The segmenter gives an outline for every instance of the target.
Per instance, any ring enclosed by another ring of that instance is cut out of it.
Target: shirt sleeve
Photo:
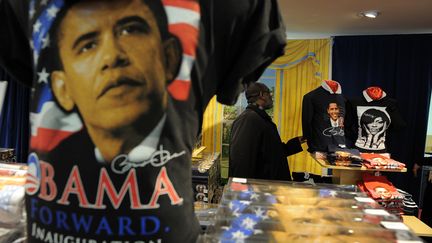
[[[0,0],[0,29],[2,33],[0,35],[0,64],[14,79],[27,86],[31,86],[33,76],[31,63],[32,61],[30,48],[28,39],[26,38],[26,34],[24,30],[26,14],[24,1],[4,0]],[[19,19],[17,14],[19,14]]]
[[[386,109],[389,114],[391,118],[391,125],[392,129],[399,130],[404,128],[405,126],[406,128],[406,123],[402,117],[401,113],[399,111],[396,100],[392,100],[391,105],[388,106],[387,109]]]
[[[303,151],[303,149],[301,145],[300,138],[298,137],[296,137],[289,140],[285,143],[284,142],[284,147],[286,156],[288,156],[293,155],[302,151]]]
[[[283,50],[286,43],[285,27],[284,27],[278,4],[276,0],[219,0],[214,2],[215,59],[217,82],[216,93],[218,101],[224,104],[234,104],[245,83],[255,82],[261,75],[269,64],[279,56],[283,54]]]

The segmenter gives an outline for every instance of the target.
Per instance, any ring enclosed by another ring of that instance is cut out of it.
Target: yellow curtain
[[[223,106],[216,101],[216,96],[214,96],[209,103],[205,111],[203,119],[202,130],[202,145],[206,147],[205,151],[210,152],[221,152],[222,144],[222,128],[223,110]]]
[[[320,86],[322,80],[329,78],[331,39],[318,39],[314,40],[288,40],[284,55],[276,60],[269,68],[277,70],[276,83],[274,121],[277,125],[283,141],[302,135],[301,113],[302,111],[302,99],[305,94]],[[314,174],[321,175],[322,169],[316,162],[314,162],[306,150],[308,145],[304,146],[305,151],[289,157],[289,165],[292,172],[309,172]]]

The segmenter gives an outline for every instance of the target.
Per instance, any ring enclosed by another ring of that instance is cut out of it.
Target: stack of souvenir
[[[403,206],[402,208],[403,214],[408,215],[417,216],[418,214],[418,207],[416,203],[413,199],[411,194],[407,192],[400,189],[397,189],[397,190],[402,196],[403,197],[402,202]]]
[[[404,196],[398,192],[396,187],[384,176],[376,176],[369,174],[365,173],[363,176],[362,181],[358,183],[359,188],[364,192],[370,197],[376,201],[387,210],[393,214],[401,216],[403,213],[403,202]]]
[[[196,201],[194,204],[195,214],[198,220],[202,230],[203,233],[211,223],[217,211],[218,206],[217,204],[207,203],[200,201]]]
[[[4,148],[0,148],[0,162],[7,163],[16,162],[16,157],[14,151],[14,149]]]
[[[195,201],[213,202],[214,193],[218,187],[220,182],[220,168],[219,153],[210,153],[202,152],[197,156],[192,158],[192,184],[194,192]]]
[[[317,159],[322,159],[327,161],[331,165],[351,167],[360,167],[364,166],[366,169],[377,170],[395,170],[399,171],[406,168],[405,164],[396,160],[390,158],[390,154],[386,153],[379,154],[377,153],[361,153],[356,149],[341,148],[333,146],[329,146],[328,152],[316,152],[312,155]]]
[[[24,209],[24,200],[25,190],[24,186],[26,181],[27,166],[22,164],[16,164],[0,163],[0,242],[13,242],[8,240],[24,234],[24,219],[23,215]]]
[[[306,242],[376,242],[421,241],[402,223],[398,217],[387,212],[376,202],[360,191],[354,186],[319,184],[314,185],[290,182],[279,182],[259,180],[231,178],[225,188],[221,203],[210,227],[200,239],[201,242]]]
[[[405,168],[405,164],[390,158],[389,156],[386,156],[382,154],[368,153],[361,153],[361,157],[363,160],[363,164],[366,168],[371,169],[378,169],[397,170],[401,170]]]
[[[329,146],[328,148],[327,159],[330,164],[338,166],[359,167],[363,166],[362,165],[362,157],[361,159],[359,150],[355,149],[340,148],[335,146]]]

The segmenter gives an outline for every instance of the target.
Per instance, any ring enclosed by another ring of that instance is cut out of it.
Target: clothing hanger
[[[371,99],[374,100],[378,100],[382,98],[383,98],[383,91],[380,87],[376,86],[371,86],[366,89],[366,92]]]
[[[324,80],[334,93],[335,92],[337,91],[339,87],[339,83],[335,81],[331,80]]]

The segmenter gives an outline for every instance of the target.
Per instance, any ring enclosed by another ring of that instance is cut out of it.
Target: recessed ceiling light
[[[360,13],[360,16],[365,17],[372,18],[376,18],[380,13],[379,11],[375,10],[371,10],[367,11]]]

